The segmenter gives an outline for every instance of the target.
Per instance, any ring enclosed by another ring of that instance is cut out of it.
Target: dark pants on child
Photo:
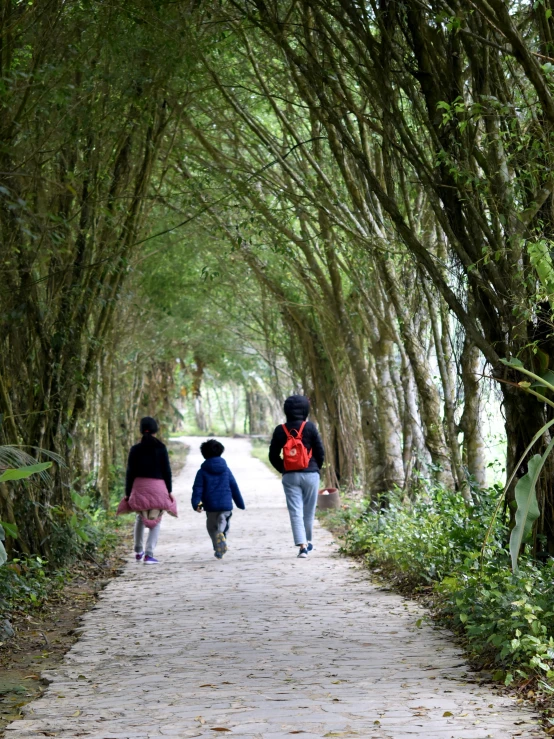
[[[232,511],[213,511],[211,512],[206,512],[206,528],[211,538],[215,551],[216,545],[216,537],[219,532],[227,536],[230,526],[230,519],[232,515]]]

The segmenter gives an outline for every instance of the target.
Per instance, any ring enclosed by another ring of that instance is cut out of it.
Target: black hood
[[[307,397],[300,395],[292,395],[285,400],[284,407],[284,411],[288,422],[303,421],[307,419],[309,413],[310,407],[309,401]]]

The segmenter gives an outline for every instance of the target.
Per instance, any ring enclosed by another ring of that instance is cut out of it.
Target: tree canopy
[[[0,520],[18,527],[16,547],[57,557],[59,538],[72,519],[75,492],[91,482],[106,507],[115,465],[121,465],[142,413],[159,416],[166,432],[179,426],[183,402],[193,404],[198,431],[207,432],[206,393],[234,388],[226,429],[267,435],[285,396],[294,391],[308,394],[327,449],[326,482],[361,490],[376,504],[399,490],[408,502],[419,495],[421,480],[431,480],[460,495],[467,506],[479,505],[479,491],[487,485],[482,405],[496,382],[505,418],[508,477],[507,505],[514,522],[517,480],[529,480],[525,452],[545,456],[526,498],[537,495],[540,515],[533,529],[533,547],[554,553],[554,468],[549,456],[551,409],[552,314],[554,301],[552,135],[554,120],[554,29],[551,2],[440,0],[309,0],[224,0],[214,3],[135,0],[119,5],[53,0],[36,3],[10,0],[1,11],[0,288],[0,443],[61,455],[49,483],[0,484]],[[236,407],[243,403],[244,429],[238,429]],[[536,387],[519,370],[532,371]]]

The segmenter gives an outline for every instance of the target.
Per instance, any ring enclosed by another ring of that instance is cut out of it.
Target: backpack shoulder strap
[[[287,430],[286,424],[282,424],[282,427],[286,435],[287,439],[287,440],[291,438],[292,438],[292,436],[288,429]]]
[[[281,424],[284,430],[287,437],[287,440],[292,438],[295,439],[302,439],[302,433],[307,421],[303,421],[299,429],[294,429],[288,430],[285,424]],[[294,435],[291,433],[294,432]]]

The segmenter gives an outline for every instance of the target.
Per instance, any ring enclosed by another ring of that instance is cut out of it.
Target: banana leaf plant
[[[539,518],[540,512],[536,492],[536,486],[542,470],[554,446],[554,437],[542,454],[535,454],[529,459],[527,472],[518,481],[515,488],[515,498],[516,504],[515,525],[511,532],[509,546],[513,573],[517,572],[519,555],[522,545],[531,535],[535,521]],[[505,365],[517,370],[534,382],[520,380],[517,384],[523,391],[533,395],[543,402],[554,408],[554,402],[537,390],[542,388],[554,392],[554,375],[553,371],[547,371],[542,375],[538,375],[526,369],[520,360],[513,358],[509,360],[501,360]],[[504,497],[521,465],[534,445],[554,423],[553,419],[546,423],[538,430],[513,469],[504,489],[504,494],[499,501],[483,546],[483,552],[495,518]]]
[[[52,461],[36,463],[34,458],[18,447],[8,446],[0,446],[0,465],[7,464],[18,464],[21,466],[13,467],[9,467],[0,474],[0,483],[25,479],[33,475],[38,474],[44,478],[46,472],[52,465]],[[12,536],[17,536],[17,527],[13,524],[2,522],[0,525],[0,566],[6,562],[7,558],[7,553],[3,543],[5,540],[6,533]],[[28,461],[33,462],[30,464],[21,464]],[[54,461],[62,461],[60,457]],[[49,456],[58,456],[49,454]]]

